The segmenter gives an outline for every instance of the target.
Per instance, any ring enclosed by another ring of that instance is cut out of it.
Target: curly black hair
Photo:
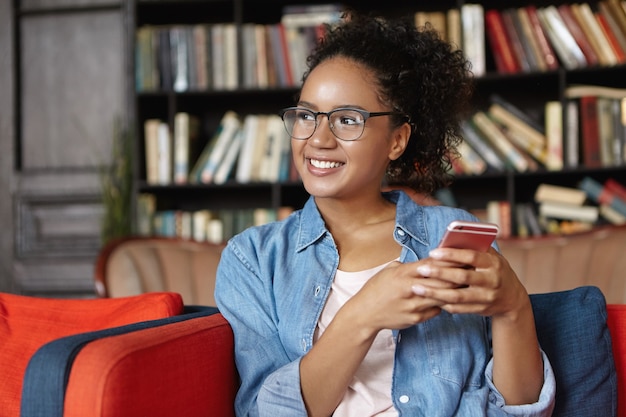
[[[390,162],[386,177],[386,184],[407,186],[419,192],[430,193],[451,183],[452,177],[449,173],[451,159],[458,156],[457,147],[462,139],[459,125],[468,110],[473,88],[473,80],[469,63],[462,52],[440,38],[439,34],[430,27],[416,28],[413,21],[408,19],[389,19],[362,14],[352,11],[346,13],[340,24],[326,27],[327,33],[307,59],[308,70],[303,76],[304,82],[313,69],[326,60],[339,56],[350,59],[372,70],[378,83],[379,93],[391,108],[409,117],[413,130],[407,147],[401,158]],[[398,126],[407,121],[405,117],[400,116],[391,120]]]

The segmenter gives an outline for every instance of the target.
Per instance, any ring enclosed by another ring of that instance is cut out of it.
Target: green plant
[[[101,240],[103,245],[116,238],[130,235],[132,231],[132,186],[133,136],[129,129],[123,126],[117,119],[114,124],[113,133],[111,162],[102,166],[101,179],[102,202],[104,210],[101,226]]]

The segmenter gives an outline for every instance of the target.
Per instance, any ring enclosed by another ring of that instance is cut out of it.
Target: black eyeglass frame
[[[279,115],[283,121],[284,126],[290,136],[295,140],[307,140],[313,136],[319,125],[318,120],[319,115],[325,115],[329,123],[330,130],[337,139],[344,141],[355,141],[361,138],[364,131],[365,124],[368,119],[372,117],[392,115],[404,117],[406,122],[410,123],[410,118],[406,115],[400,112],[395,111],[379,112],[371,112],[361,109],[346,107],[334,109],[328,112],[317,112],[307,108],[295,106],[297,107],[290,107],[280,110]],[[330,124],[330,118],[333,113],[339,112],[340,111],[354,111],[358,113],[363,117],[363,121],[361,133],[355,139],[345,139],[338,137],[334,130],[331,122]],[[305,138],[295,138],[286,126],[284,117],[287,112],[297,110],[305,111],[314,115],[315,127],[309,136]]]

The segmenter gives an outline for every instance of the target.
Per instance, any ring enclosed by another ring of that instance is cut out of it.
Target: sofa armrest
[[[120,417],[144,415],[157,416],[183,415],[188,416],[234,416],[234,398],[239,383],[234,361],[232,329],[221,315],[197,314],[150,322],[148,327],[100,338],[96,337],[79,348],[70,369],[64,395],[63,416],[113,416]],[[22,399],[37,402],[36,389]],[[21,416],[36,415],[32,411]],[[30,411],[36,408],[29,406]]]

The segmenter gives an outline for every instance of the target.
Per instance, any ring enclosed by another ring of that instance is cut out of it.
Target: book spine
[[[588,168],[592,168],[601,167],[601,162],[599,138],[598,118],[597,107],[597,96],[585,96],[580,98],[579,106],[579,111],[581,131],[581,139],[583,154],[583,163]]]
[[[525,172],[528,168],[528,163],[509,141],[506,137],[486,114],[482,112],[479,112],[473,115],[473,120],[476,125],[485,135],[490,141],[511,164],[517,172]]]
[[[563,110],[561,102],[555,100],[546,102],[545,106],[546,144],[547,155],[546,160],[546,168],[551,171],[558,171],[562,170],[564,165],[563,154]]]
[[[603,14],[598,12],[593,14],[596,19],[603,34],[607,40],[616,58],[618,63],[624,63],[626,60],[626,51],[622,47],[608,21]]]
[[[498,72],[503,73],[514,73],[519,72],[520,68],[515,56],[511,53],[510,42],[506,33],[500,12],[496,10],[492,9],[485,12],[485,28],[487,33],[487,37],[490,43]]]
[[[607,190],[614,194],[623,200],[626,201],[626,186],[623,185],[614,179],[610,178],[605,181],[604,186]]]
[[[510,42],[510,46],[522,71],[525,72],[529,72],[532,68],[529,59],[526,54],[520,35],[516,27],[513,15],[515,10],[511,9],[506,9],[501,12],[501,14],[505,31]]]
[[[581,49],[587,61],[587,64],[591,66],[596,65],[600,62],[598,55],[587,36],[574,16],[571,5],[567,4],[562,4],[557,7],[557,9],[567,27]]]
[[[542,53],[548,69],[551,70],[556,70],[559,66],[559,62],[542,26],[537,13],[537,7],[530,5],[523,8],[527,15],[539,47]]]
[[[623,200],[609,189],[608,189],[600,183],[594,180],[590,177],[585,177],[579,184],[579,188],[585,192],[592,200],[599,204],[607,205],[624,216],[626,216],[626,201]]]

